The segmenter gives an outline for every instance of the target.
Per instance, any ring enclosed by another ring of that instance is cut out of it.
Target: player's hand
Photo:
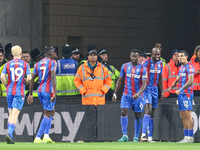
[[[165,98],[164,93],[165,92],[161,92],[161,100]]]
[[[139,98],[139,94],[137,93],[133,95],[133,99],[138,99]]]
[[[27,103],[30,105],[33,101],[33,96],[31,95],[29,95],[27,99]]]
[[[113,94],[112,101],[117,101],[117,95],[115,94]]]
[[[179,90],[176,90],[175,92],[178,96],[181,92]]]
[[[54,102],[56,98],[56,94],[54,94],[50,102],[54,103],[52,102]]]

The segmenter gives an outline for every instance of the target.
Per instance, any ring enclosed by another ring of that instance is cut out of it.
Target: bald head
[[[12,47],[11,50],[13,56],[21,56],[22,54],[22,50],[20,46],[16,45]]]
[[[152,59],[155,63],[159,61],[160,59],[160,52],[159,48],[153,48],[151,54]]]

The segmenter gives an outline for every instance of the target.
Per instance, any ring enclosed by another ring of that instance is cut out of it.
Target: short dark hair
[[[46,47],[45,45],[44,52],[45,53],[47,53],[52,50],[55,51],[55,48],[53,46],[49,45],[47,45]]]
[[[139,53],[138,49],[133,49],[129,52],[132,53],[138,53],[139,55]]]
[[[178,52],[180,53],[184,53],[185,56],[188,56],[188,54],[185,50],[182,50]]]
[[[28,51],[23,51],[22,54],[29,53],[30,55],[30,52]]]

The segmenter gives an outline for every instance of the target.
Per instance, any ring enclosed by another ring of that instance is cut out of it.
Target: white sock
[[[44,134],[44,138],[47,139],[49,138],[49,134]]]

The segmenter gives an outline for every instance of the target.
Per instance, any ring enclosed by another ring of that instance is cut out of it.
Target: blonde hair
[[[20,46],[18,45],[13,46],[11,49],[11,53],[12,51],[13,56],[20,56],[22,52],[22,50]]]

